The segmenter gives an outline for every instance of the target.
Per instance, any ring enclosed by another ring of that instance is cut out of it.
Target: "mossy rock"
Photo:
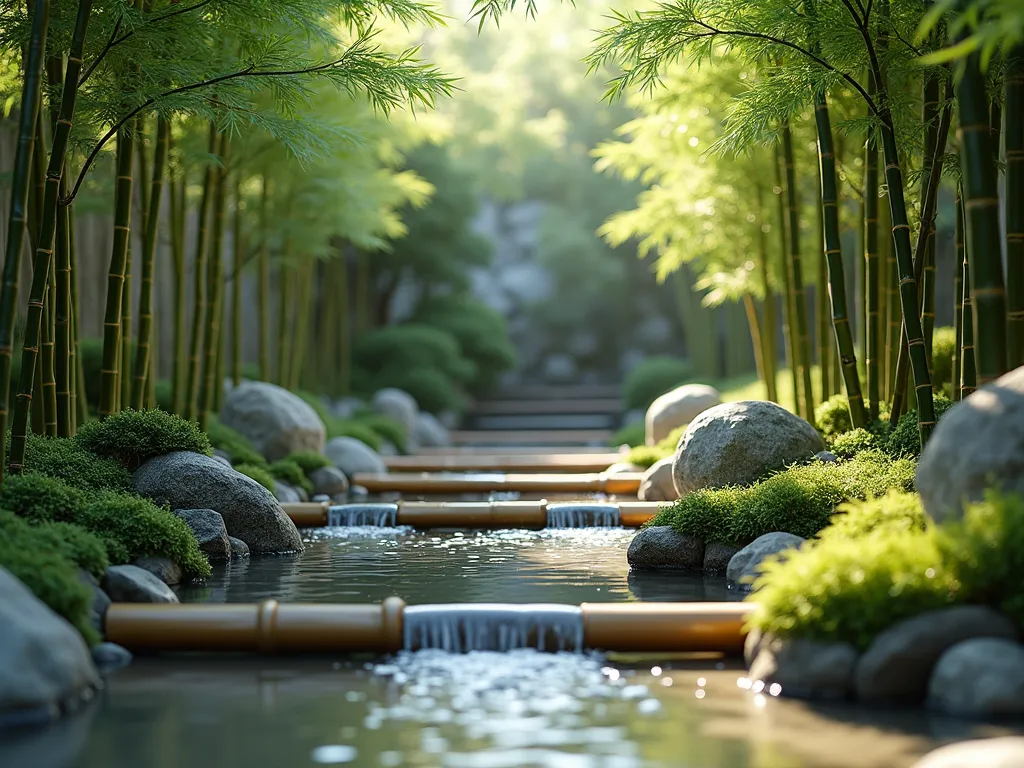
[[[313,485],[301,468],[299,464],[294,461],[287,459],[282,459],[269,464],[269,472],[275,478],[281,480],[290,485],[301,488],[308,494],[312,493]]]
[[[80,428],[75,438],[82,447],[99,456],[113,459],[132,472],[150,458],[177,451],[191,451],[208,456],[212,456],[212,447],[208,437],[195,423],[157,409],[138,411],[128,408],[99,421],[89,422]]]
[[[115,460],[98,456],[85,448],[75,438],[46,437],[29,433],[27,437],[23,471],[36,473],[57,479],[77,488],[96,491],[109,490],[128,492],[132,489],[131,473]],[[8,434],[8,457],[10,442],[10,434]]]

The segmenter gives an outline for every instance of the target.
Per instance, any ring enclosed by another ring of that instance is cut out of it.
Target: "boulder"
[[[398,456],[400,452],[396,446],[391,442],[386,440],[381,442],[379,452],[381,456]]]
[[[557,384],[563,384],[570,383],[578,377],[578,368],[574,358],[566,354],[557,353],[548,356],[543,362],[543,377],[546,382]]]
[[[105,642],[94,646],[91,650],[92,659],[101,675],[106,676],[113,672],[129,665],[133,659],[133,655],[126,648],[113,643]]]
[[[210,458],[193,452],[174,452],[148,460],[132,475],[136,492],[177,509],[212,509],[221,515],[229,535],[245,541],[253,554],[300,551],[304,548],[298,530],[269,491],[248,477],[226,467]]]
[[[916,474],[916,488],[920,493],[925,510],[936,521],[960,517],[964,501],[982,500],[985,490],[1000,486],[1005,492],[1024,493],[1024,367],[1019,367],[976,391],[945,413],[932,434],[922,454]]]
[[[112,602],[109,596],[104,592],[95,578],[88,572],[81,568],[77,568],[79,581],[87,586],[91,591],[93,596],[90,608],[90,624],[102,638],[105,634],[105,618],[106,612]]]
[[[63,709],[91,696],[102,683],[83,638],[74,627],[33,595],[31,591],[7,570],[0,567],[0,702],[0,723],[39,723],[51,720]]]
[[[380,413],[389,417],[401,424],[407,436],[414,436],[418,420],[419,408],[415,399],[410,395],[402,390],[394,388],[386,388],[378,391],[374,394],[372,401],[373,408]]]
[[[814,458],[823,463],[836,463],[838,459],[837,455],[830,451],[825,450],[817,453]]]
[[[750,582],[758,576],[760,566],[768,557],[776,555],[786,550],[801,547],[805,541],[802,537],[786,532],[773,532],[762,535],[741,549],[729,560],[726,570],[726,576],[729,581],[740,585],[749,586]]]
[[[226,399],[219,415],[220,422],[247,437],[255,448],[270,461],[281,459],[294,452],[310,450],[319,452],[323,449],[326,433],[325,426],[313,408],[300,398],[283,388],[265,382],[247,382],[234,389]]]
[[[638,495],[639,499],[646,501],[674,501],[680,497],[676,492],[673,480],[673,457],[668,457],[657,462],[644,472]]]
[[[363,442],[351,437],[344,436],[331,439],[325,446],[324,453],[331,461],[334,466],[342,471],[350,479],[356,474],[378,474],[387,472],[387,468],[379,455]]]
[[[966,640],[980,638],[1018,639],[1018,630],[1006,616],[988,607],[967,605],[928,611],[896,623],[875,638],[862,656],[856,670],[855,683],[858,698],[866,702],[893,703],[918,703],[924,700],[928,689],[929,679],[938,660],[951,647]]]
[[[279,479],[275,479],[274,484],[274,490],[273,494],[277,501],[282,504],[289,503],[298,503],[302,501],[299,489]]]
[[[823,438],[809,423],[774,403],[762,401],[745,401],[719,405],[706,410],[690,422],[676,449],[673,467],[673,476],[676,489],[680,496],[698,489],[750,484],[770,473],[795,463],[805,461],[824,449]]]
[[[328,497],[332,497],[338,494],[348,492],[349,482],[344,472],[333,466],[318,468],[308,476],[314,487],[314,494]]]
[[[914,764],[912,768],[1019,768],[1024,765],[1024,737],[1009,736],[1005,737],[964,741],[944,746],[932,751]]]
[[[691,423],[699,414],[721,403],[720,394],[715,388],[704,384],[685,384],[659,397],[648,407],[645,417],[645,437],[647,445],[655,445],[668,437],[673,430]]]
[[[732,559],[741,549],[733,545],[721,542],[708,542],[705,548],[703,564],[703,570],[705,574],[723,574],[727,572],[728,565]]]
[[[362,400],[352,397],[345,397],[333,403],[329,406],[332,413],[338,418],[347,419],[353,417],[357,412],[366,408],[366,404]]]
[[[102,585],[104,590],[114,602],[145,603],[179,603],[178,598],[168,585],[149,572],[133,565],[118,565],[108,567]]]
[[[652,526],[639,531],[630,543],[627,553],[627,559],[631,568],[643,570],[681,570],[698,571],[702,569],[704,557],[704,542],[700,539],[679,533],[669,526]]]
[[[416,425],[413,435],[416,444],[422,447],[448,447],[451,443],[449,432],[437,417],[430,413],[421,411],[417,414]]]
[[[231,553],[232,557],[246,557],[250,556],[250,550],[247,544],[243,541],[237,538],[228,536],[231,547]]]
[[[182,571],[179,565],[167,557],[153,556],[138,558],[133,564],[137,567],[149,572],[164,583],[170,586],[180,584],[182,575]]]
[[[201,551],[205,553],[210,560],[223,560],[231,557],[231,546],[228,533],[222,515],[211,509],[175,509],[172,513],[185,521],[198,541]]]
[[[760,638],[755,657],[750,667],[749,676],[752,680],[763,682],[767,688],[776,683],[781,687],[779,694],[796,698],[813,699],[843,700],[848,698],[853,688],[853,676],[857,658],[857,650],[850,643],[813,641],[804,639],[779,638],[768,635]]]
[[[994,638],[979,638],[964,641],[951,647],[940,657],[933,670],[928,685],[928,704],[930,708],[950,715],[989,719],[1010,717],[1019,719],[1024,716],[1024,646],[1009,640]]]
[[[215,453],[213,458],[229,468],[234,467],[231,463],[230,459],[222,455]]]

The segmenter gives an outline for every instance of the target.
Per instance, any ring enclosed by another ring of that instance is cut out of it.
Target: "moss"
[[[8,476],[0,487],[0,508],[11,511],[24,518],[37,522],[69,522],[74,521],[87,502],[87,494],[61,480],[32,472],[23,474]]]
[[[269,472],[274,478],[279,479],[290,485],[302,488],[307,494],[312,492],[313,488],[313,484],[306,476],[299,464],[289,459],[281,459],[269,465]]]
[[[627,456],[629,462],[646,468],[663,459],[674,456],[678,444],[688,425],[683,425],[673,430],[669,435],[654,446],[640,446],[631,450]]]
[[[138,411],[127,408],[100,421],[87,423],[79,430],[76,439],[84,448],[99,456],[113,458],[130,470],[135,469],[150,458],[176,451],[193,451],[208,456],[212,455],[212,447],[207,436],[195,423],[157,409]]]
[[[128,562],[147,556],[165,556],[180,565],[186,578],[206,577],[212,572],[208,560],[201,551],[193,534],[185,522],[166,509],[158,507],[149,500],[125,494],[107,492],[97,495],[88,502],[75,521],[87,530],[112,540],[122,546]]]
[[[234,466],[234,470],[254,480],[272,493],[275,491],[275,482],[274,478],[265,466],[263,467],[252,464],[239,464]]]
[[[849,410],[849,402],[845,395],[837,394],[817,406],[814,413],[815,423],[819,431],[827,441],[853,429],[852,421]]]
[[[613,436],[609,443],[611,447],[616,448],[622,445],[626,445],[633,447],[643,446],[645,441],[645,425],[643,421],[635,421],[620,428]]]
[[[934,329],[932,347],[932,364],[933,374],[932,379],[933,387],[941,391],[946,385],[952,385],[953,380],[952,361],[956,342],[955,335],[955,328],[946,326]]]
[[[213,447],[228,454],[229,459],[233,465],[243,464],[263,467],[267,467],[267,461],[253,446],[249,440],[239,433],[211,418],[207,428],[207,435],[210,442]]]
[[[885,447],[886,453],[895,458],[907,457],[916,458],[920,456],[921,450],[917,410],[912,409],[903,414],[895,427],[888,436]],[[933,399],[936,422],[955,404],[946,397],[936,394]]]
[[[624,399],[627,410],[636,409],[647,409],[656,398],[691,380],[693,376],[693,369],[688,361],[673,357],[658,356],[648,358],[637,365],[629,372],[623,386]]]
[[[840,459],[849,459],[862,452],[872,450],[878,450],[882,444],[874,434],[863,428],[858,428],[836,436],[830,446],[832,452]]]
[[[808,538],[814,536],[827,525],[837,505],[843,502],[883,495],[891,488],[909,491],[913,485],[914,463],[907,460],[891,460],[880,452],[866,452],[847,462],[827,463],[820,462],[792,467],[747,487],[706,490],[690,494],[662,509],[650,524],[670,525],[682,533],[742,545],[766,533],[782,531]],[[709,534],[712,515],[716,519]]]
[[[443,371],[430,367],[405,368],[395,364],[389,366],[374,374],[369,378],[371,389],[376,390],[386,388],[395,388],[403,390],[413,397],[420,409],[436,415],[446,412],[461,414],[468,408],[468,402],[457,382]]]
[[[107,490],[132,491],[132,474],[114,460],[97,456],[84,448],[75,439],[50,437],[29,434],[27,438],[24,469],[29,472],[33,472],[59,479],[78,488],[93,490]],[[8,447],[10,437],[8,433]]]
[[[351,437],[364,443],[375,451],[379,450],[383,441],[381,436],[369,425],[360,421],[347,419],[345,420],[337,420],[328,433],[328,438],[341,437]]]
[[[882,496],[862,501],[846,503],[839,506],[829,525],[819,533],[819,538],[857,538],[872,534],[887,534],[907,532],[923,532],[929,526],[919,494],[893,490]]]
[[[327,457],[320,453],[315,451],[301,451],[294,452],[286,457],[286,460],[293,462],[299,466],[305,475],[309,475],[318,469],[331,466],[331,462]]]
[[[88,572],[98,580],[102,579],[110,563],[106,543],[103,539],[75,524],[59,522],[44,522],[35,526],[42,540],[47,542],[48,548],[61,554]]]
[[[367,410],[356,414],[355,418],[358,423],[369,428],[379,435],[383,440],[391,443],[400,451],[405,451],[406,435],[405,430],[399,422],[391,417]]]
[[[0,511],[0,564],[24,583],[33,594],[57,613],[69,621],[83,636],[89,644],[96,644],[100,639],[89,622],[92,599],[92,590],[80,581],[75,563],[52,545],[54,532],[26,524],[11,514]]]

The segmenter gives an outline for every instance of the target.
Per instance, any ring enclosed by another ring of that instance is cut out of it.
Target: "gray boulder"
[[[416,400],[410,395],[402,390],[394,388],[384,388],[375,393],[372,400],[372,407],[380,413],[390,417],[403,426],[406,436],[413,436],[416,430],[419,410]]]
[[[349,483],[345,473],[333,466],[319,468],[311,473],[309,477],[314,487],[314,494],[331,497],[348,491]]]
[[[274,492],[273,494],[277,501],[283,504],[288,503],[298,503],[302,501],[299,489],[279,479],[275,479],[274,486]]]
[[[176,563],[167,557],[153,556],[148,556],[137,559],[133,564],[138,567],[150,573],[169,586],[173,586],[181,583],[182,573],[181,567]]]
[[[963,502],[982,500],[985,490],[1000,486],[1005,492],[1024,493],[1024,367],[1019,367],[981,388],[953,407],[943,416],[928,441],[916,473],[916,488],[920,492],[925,510],[936,521],[961,517]]]
[[[1024,737],[1016,736],[973,740],[946,745],[931,752],[914,764],[913,768],[1019,768],[1024,765]]]
[[[247,544],[243,541],[237,538],[229,536],[232,557],[246,557],[250,556],[250,550]]]
[[[732,559],[741,549],[728,543],[718,542],[710,542],[706,544],[703,563],[703,571],[707,574],[725,574],[728,568],[728,565]]]
[[[761,536],[741,549],[729,560],[726,570],[727,579],[739,585],[749,586],[750,582],[759,575],[759,567],[768,557],[773,556],[790,549],[802,547],[805,540],[799,536],[785,532],[772,532]]]
[[[303,549],[300,533],[268,490],[248,477],[225,467],[211,458],[190,452],[175,452],[151,459],[136,470],[133,476],[135,491],[160,503],[168,503],[172,509],[212,509],[221,515],[229,535],[245,541],[253,554],[299,551]]]
[[[570,383],[578,377],[578,368],[575,359],[569,355],[560,353],[548,355],[543,364],[543,375],[545,382],[560,384]]]
[[[631,568],[642,570],[681,570],[698,571],[702,569],[704,557],[704,542],[699,539],[681,534],[669,526],[652,526],[639,531],[630,543],[627,553],[627,559]]]
[[[387,472],[387,468],[380,456],[364,443],[355,438],[344,436],[331,439],[324,448],[324,453],[331,461],[334,466],[342,471],[350,479],[356,474],[378,474]]]
[[[74,627],[33,595],[31,591],[7,570],[0,567],[0,701],[0,721],[26,723],[50,721],[63,709],[90,696],[102,684],[84,640]]]
[[[231,546],[228,533],[222,516],[212,509],[175,509],[172,513],[185,521],[192,531],[198,542],[201,550],[205,553],[210,560],[222,560],[230,558],[231,552]]]
[[[233,466],[228,458],[216,452],[212,458],[213,458],[229,468],[232,468]]]
[[[812,457],[824,448],[823,438],[809,423],[773,403],[762,401],[745,401],[719,405],[704,411],[691,422],[679,442],[674,456],[673,475],[676,489],[680,496],[695,490],[733,485],[749,485],[767,474]]]
[[[102,585],[104,590],[114,602],[145,603],[179,603],[178,598],[168,585],[149,572],[133,565],[118,565],[107,568]]]
[[[449,432],[437,417],[428,412],[420,411],[416,418],[416,426],[413,434],[416,444],[423,447],[448,447],[451,443]]]
[[[760,639],[755,657],[750,667],[749,676],[752,680],[764,682],[767,688],[776,683],[781,687],[779,694],[795,698],[841,700],[849,698],[853,688],[853,676],[857,658],[857,650],[848,643],[814,641],[802,639],[779,638],[767,635]]]
[[[895,624],[877,636],[862,656],[856,671],[855,684],[858,698],[865,702],[888,703],[917,703],[924,700],[933,670],[938,660],[948,649],[966,640],[980,638],[1018,639],[1018,630],[1006,616],[990,608],[981,606],[958,606],[925,612]]]
[[[88,587],[92,593],[92,600],[90,608],[90,624],[102,638],[105,634],[105,618],[106,612],[112,602],[109,596],[104,592],[95,578],[81,567],[77,569],[79,581]]]
[[[94,646],[91,650],[92,659],[101,675],[106,676],[115,671],[129,665],[133,658],[131,652],[119,645],[113,643],[105,642]]]
[[[250,440],[255,448],[270,461],[281,459],[294,452],[308,450],[319,451],[323,449],[326,433],[325,426],[314,409],[300,398],[283,388],[265,382],[247,382],[234,389],[226,399],[219,415],[220,422],[237,431]]]
[[[838,457],[833,452],[825,450],[826,451],[821,451],[815,454],[815,459],[823,463],[835,463],[838,461]]]
[[[399,449],[390,441],[382,441],[379,451],[381,456],[399,456]]]
[[[669,436],[672,431],[690,423],[701,413],[721,403],[720,393],[713,387],[703,384],[685,384],[659,397],[648,407],[645,417],[645,437],[647,445],[655,445]]]
[[[1024,717],[1024,647],[1010,640],[991,638],[979,638],[965,641],[951,647],[938,660],[928,684],[928,707],[950,715],[989,719],[1010,717],[1017,718]]]
[[[679,498],[673,480],[673,457],[668,457],[657,462],[644,472],[638,495],[639,499],[646,501],[673,501]]]

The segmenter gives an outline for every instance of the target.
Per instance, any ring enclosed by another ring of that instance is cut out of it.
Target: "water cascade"
[[[507,651],[518,648],[532,648],[542,651],[582,651],[584,644],[583,611],[577,606],[550,604],[516,605],[509,604],[448,604],[405,607],[403,621],[403,644],[405,650],[436,649],[457,653],[476,651]]]
[[[394,527],[397,523],[398,504],[393,503],[369,503],[365,504],[356,504],[336,505],[329,507],[327,523],[331,527]]]
[[[552,504],[549,503],[546,508],[548,528],[616,527],[621,526],[618,505],[614,504],[586,504],[570,503]]]

